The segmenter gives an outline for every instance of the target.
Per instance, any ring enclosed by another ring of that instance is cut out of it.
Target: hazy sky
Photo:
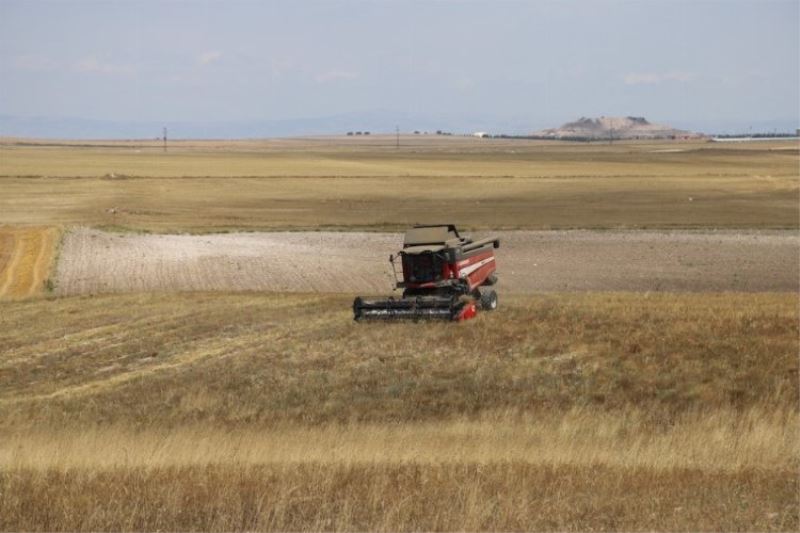
[[[641,115],[664,122],[743,121],[777,119],[795,122],[800,114],[800,1],[582,1],[562,2],[484,1],[150,2],[67,1],[49,2],[3,0],[0,4],[0,114],[121,120],[229,120],[284,119],[386,109],[417,114],[474,114],[499,120],[522,117],[537,122],[561,122],[584,115]]]

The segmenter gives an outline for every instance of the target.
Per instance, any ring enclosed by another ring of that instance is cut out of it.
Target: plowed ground
[[[12,299],[28,297],[44,291],[53,260],[59,233],[58,228],[48,227],[18,227],[0,226],[0,299]]]
[[[380,294],[392,288],[394,279],[387,257],[402,246],[401,234],[354,232],[279,232],[196,235],[148,235],[112,233],[78,228],[65,236],[58,265],[56,294],[62,295],[116,292],[161,291],[241,291],[304,292]],[[771,292],[798,292],[800,240],[794,231],[528,231],[494,232],[502,240],[496,256],[503,294],[563,291],[667,291],[690,292],[718,291]]]

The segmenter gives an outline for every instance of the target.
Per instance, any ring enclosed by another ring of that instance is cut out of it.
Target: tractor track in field
[[[45,281],[49,274],[58,240],[59,229],[51,227],[24,227],[0,226],[0,299],[11,299],[28,297],[44,291],[45,287]]]
[[[5,232],[0,235],[0,297],[6,295],[14,277],[15,266],[19,261],[19,257],[21,253],[21,248],[17,246],[17,240],[15,235],[9,232]]]
[[[386,259],[401,246],[402,235],[390,233],[338,232],[277,232],[198,235],[150,235],[109,233],[80,227],[65,236],[57,268],[57,293],[62,295],[115,292],[216,290],[225,291],[324,292],[372,294],[388,293],[393,275]],[[501,292],[531,293],[557,291],[676,291],[680,292],[729,291],[799,291],[800,236],[792,230],[599,231],[573,230],[565,231],[498,231],[502,244],[497,253]],[[487,235],[476,231],[475,237]]]

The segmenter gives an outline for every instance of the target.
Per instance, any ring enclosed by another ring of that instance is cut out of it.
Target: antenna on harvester
[[[400,137],[399,130],[399,126],[396,126],[396,149],[399,149],[400,143]]]
[[[167,150],[167,129],[165,126],[163,129],[163,150],[166,154]]]

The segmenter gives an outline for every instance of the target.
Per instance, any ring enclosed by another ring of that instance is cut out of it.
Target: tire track
[[[261,331],[240,335],[233,339],[215,336],[198,339],[189,338],[180,343],[180,348],[175,355],[164,361],[155,361],[151,364],[121,368],[119,372],[110,375],[82,381],[78,383],[60,384],[55,390],[30,394],[18,394],[8,397],[0,397],[0,406],[61,398],[70,398],[95,395],[127,384],[138,379],[143,379],[167,372],[178,372],[190,366],[200,364],[206,361],[219,359],[232,356],[240,357],[261,350],[263,346],[273,344],[277,346],[280,341],[293,342],[290,325],[274,326],[269,332]],[[323,328],[332,324],[341,322],[341,316],[329,316],[318,320],[316,324]],[[297,304],[289,303],[278,307],[292,307]]]
[[[6,267],[9,263],[14,249],[14,237],[9,233],[0,228],[0,288],[4,283],[4,278]]]
[[[39,243],[37,254],[32,271],[31,280],[27,295],[30,296],[37,292],[44,289],[44,284],[49,268],[51,262],[54,249],[54,228],[45,228],[35,234]]]
[[[0,253],[0,299],[15,299],[29,297],[44,291],[45,281],[48,277],[53,260],[58,234],[58,229],[50,227],[1,227],[0,232],[0,245],[2,249]]]
[[[18,238],[16,234],[10,230],[1,230],[5,231],[4,235],[4,245],[8,245],[9,253],[2,254],[8,258],[5,262],[4,269],[0,271],[0,299],[4,298],[8,293],[12,282],[14,278],[14,273],[21,254],[21,248],[18,244]]]

